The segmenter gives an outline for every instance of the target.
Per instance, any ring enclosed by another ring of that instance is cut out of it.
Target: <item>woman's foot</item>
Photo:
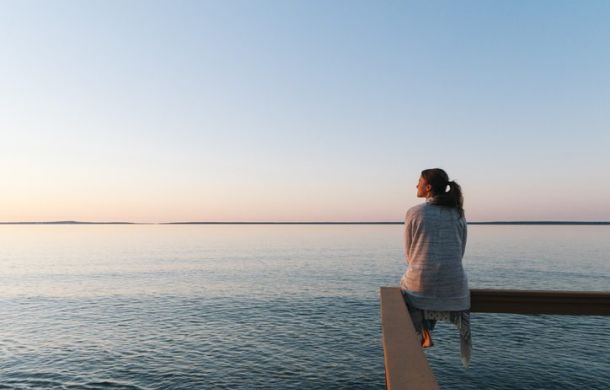
[[[428,329],[422,329],[421,345],[424,348],[428,348],[433,346],[433,344],[430,332]]]

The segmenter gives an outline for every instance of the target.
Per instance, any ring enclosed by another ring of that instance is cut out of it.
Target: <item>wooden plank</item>
[[[471,312],[477,312],[498,313],[531,314],[576,315],[589,315],[606,316],[610,315],[610,292],[551,291],[543,290],[510,290],[488,289],[471,289]]]
[[[438,389],[438,385],[423,353],[399,288],[395,287],[381,287],[381,310],[384,356],[386,376],[386,387],[391,390],[414,389]],[[518,290],[486,289],[471,289],[471,312],[526,314],[575,315],[610,316],[610,292],[580,291]]]
[[[382,332],[387,389],[392,390],[414,389],[418,390],[439,389],[438,385],[431,369],[428,364],[399,289],[388,287],[381,287],[380,291]]]

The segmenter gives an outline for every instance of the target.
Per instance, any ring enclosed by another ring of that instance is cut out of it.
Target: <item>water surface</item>
[[[0,388],[71,388],[182,389],[205,388],[383,389],[384,384],[378,296],[379,286],[397,285],[405,266],[402,253],[402,226],[396,225],[0,225]],[[605,317],[473,314],[474,354],[469,370],[461,367],[457,332],[448,324],[441,324],[434,333],[435,347],[425,352],[442,387],[459,389],[564,388],[610,388],[610,321]],[[586,290],[610,290],[610,226],[477,226],[469,226],[469,241],[464,261],[472,288],[502,288]]]

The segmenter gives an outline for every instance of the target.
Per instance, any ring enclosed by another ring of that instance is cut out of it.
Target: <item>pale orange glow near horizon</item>
[[[69,220],[95,222],[132,222],[151,223],[204,221],[217,222],[221,221],[252,222],[262,221],[279,222],[301,221],[306,222],[320,221],[324,222],[343,221],[353,222],[402,221],[406,210],[422,201],[404,190],[393,194],[373,193],[366,196],[345,196],[344,200],[338,191],[328,196],[287,193],[277,198],[258,196],[233,197],[184,195],[172,198],[152,194],[148,196],[80,198],[75,194],[49,194],[41,193],[13,199],[5,197],[0,210],[0,222],[40,222]],[[605,199],[592,199],[588,202],[579,202],[568,208],[562,208],[562,198],[550,202],[540,198],[523,199],[519,198],[512,202],[505,198],[500,205],[489,198],[472,196],[466,198],[465,207],[467,219],[471,221],[526,220],[563,220],[608,221],[610,216],[599,213],[605,204]]]

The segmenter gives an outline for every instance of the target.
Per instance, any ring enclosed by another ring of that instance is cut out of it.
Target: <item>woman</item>
[[[467,229],[463,208],[463,198],[460,186],[454,181],[450,181],[446,172],[439,168],[423,170],[417,186],[417,197],[426,198],[426,202],[409,209],[405,218],[405,251],[408,268],[401,280],[401,289],[423,347],[433,346],[430,333],[438,319],[452,321],[458,328],[462,337],[462,361],[466,367],[469,361],[471,346],[469,324],[470,295],[466,276],[462,266],[462,258],[466,247]]]

